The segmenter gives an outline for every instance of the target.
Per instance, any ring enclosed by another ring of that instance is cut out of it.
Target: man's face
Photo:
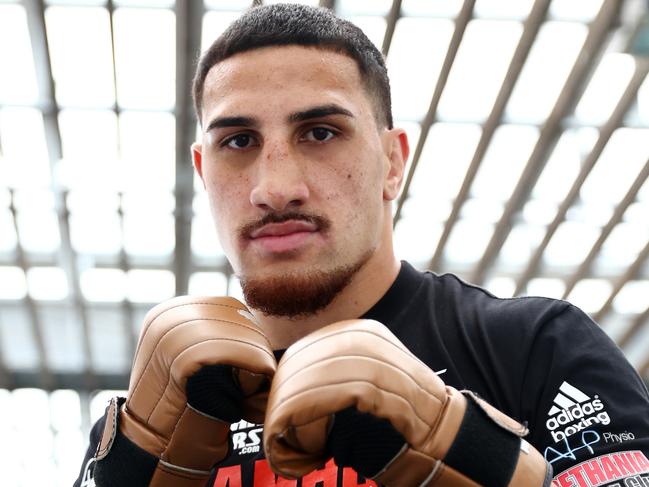
[[[408,145],[403,134],[377,127],[372,101],[361,83],[360,73],[354,60],[346,55],[327,50],[297,46],[262,48],[238,54],[214,66],[206,77],[203,101],[202,143],[193,145],[194,162],[207,190],[220,241],[227,257],[245,287],[251,283],[263,289],[275,287],[277,292],[294,294],[294,299],[315,280],[320,284],[342,270],[349,275],[338,286],[344,286],[355,272],[365,264],[385,242],[385,225],[390,225],[388,204],[397,195]],[[284,313],[280,310],[269,314],[291,315],[307,313],[311,310]],[[311,290],[312,294],[322,294],[324,290]]]

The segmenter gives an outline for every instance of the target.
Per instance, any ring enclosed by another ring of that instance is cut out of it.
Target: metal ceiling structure
[[[579,195],[618,129],[648,130],[649,120],[637,117],[640,90],[648,91],[649,55],[633,52],[634,68],[617,102],[604,123],[583,124],[576,119],[575,110],[605,57],[629,44],[647,14],[647,5],[639,1],[599,0],[598,13],[589,21],[572,21],[586,25],[587,33],[552,109],[540,123],[526,123],[538,129],[537,138],[510,194],[502,197],[502,208],[478,260],[460,263],[447,256],[454,232],[462,220],[496,133],[504,125],[526,124],[509,117],[507,110],[544,25],[552,21],[551,0],[535,0],[523,18],[514,18],[521,26],[521,32],[490,111],[479,123],[480,135],[467,168],[427,260],[413,259],[415,264],[439,272],[454,272],[471,282],[488,287],[494,278],[510,279],[512,295],[525,295],[534,279],[554,279],[563,282],[559,298],[568,299],[583,280],[598,279],[610,284],[610,292],[590,314],[607,330],[619,325],[611,334],[625,353],[635,349],[633,363],[646,381],[649,377],[649,293],[636,311],[627,314],[616,311],[616,299],[630,282],[649,283],[649,241],[623,267],[602,263],[602,251],[615,229],[626,221],[626,213],[636,203],[647,206],[648,159],[598,230],[598,237],[576,265],[552,266],[546,262],[547,250],[561,225],[570,219],[574,207],[585,204]],[[33,252],[24,248],[18,200],[21,189],[0,181],[7,195],[6,211],[15,233],[15,246],[0,252],[0,268],[19,268],[26,276],[34,266],[62,268],[69,291],[64,299],[44,302],[28,292],[17,298],[0,297],[0,319],[5,333],[0,335],[0,388],[37,387],[49,390],[71,388],[82,391],[126,388],[129,362],[135,345],[138,322],[152,303],[123,298],[107,303],[86,297],[81,276],[89,266],[87,257],[74,244],[70,220],[70,188],[60,182],[60,165],[65,153],[60,124],[62,107],[57,98],[57,81],[53,73],[47,9],[80,6],[105,9],[109,24],[114,94],[119,92],[115,22],[116,10],[139,7],[173,10],[175,21],[175,105],[167,112],[174,116],[175,150],[175,185],[173,189],[173,252],[160,258],[134,257],[122,244],[116,253],[92,255],[90,268],[119,270],[125,276],[135,269],[173,271],[175,295],[190,293],[193,273],[222,273],[230,290],[232,272],[222,254],[201,257],[191,247],[196,224],[196,185],[188,150],[196,135],[196,121],[190,95],[190,85],[203,34],[204,19],[212,11],[240,12],[246,2],[206,2],[187,0],[148,2],[48,2],[39,0],[0,3],[24,8],[32,53],[38,97],[28,108],[41,112],[51,180],[47,190],[52,197],[60,240],[55,252]],[[524,220],[523,213],[564,132],[587,125],[597,129],[597,139],[582,159],[572,184],[548,221],[524,265],[512,265],[502,259],[503,248],[515,225]],[[424,157],[436,123],[448,123],[438,114],[469,27],[476,18],[480,0],[465,0],[449,15],[434,13],[429,17],[451,21],[453,28],[422,119],[405,120],[417,126],[418,133],[403,190],[396,205],[394,221],[396,232],[412,199],[411,186],[423,177],[420,168],[429,162]],[[62,313],[78,333],[78,345],[71,347],[80,353],[79,367],[54,367],[47,332],[52,313]],[[371,17],[385,19],[381,50],[389,60],[399,24],[408,14],[407,0],[395,0],[368,7]],[[10,358],[12,329],[23,326],[33,351],[34,360],[26,366],[16,366]],[[96,316],[118,317],[108,329],[124,338],[119,351],[104,348],[103,335],[93,338]],[[116,216],[121,232],[126,235],[127,194],[117,192]],[[349,13],[355,19],[364,16],[346,1],[320,0],[321,6]],[[122,356],[121,367],[96,367],[103,353]],[[116,98],[110,109],[118,127],[126,110]],[[0,96],[0,111],[12,107],[12,102]],[[412,48],[424,53],[433,47],[420,43]],[[638,224],[639,228],[649,227],[649,215]],[[383,13],[376,14],[376,5],[386,4]],[[0,165],[4,146],[0,129]],[[424,228],[430,223],[423,219],[416,223]],[[411,63],[421,62],[422,57],[412,57]],[[122,152],[117,136],[117,156]],[[25,318],[14,323],[16,315]]]

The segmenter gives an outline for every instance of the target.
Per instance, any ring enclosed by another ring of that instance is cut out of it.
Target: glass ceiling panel
[[[629,265],[635,260],[639,253],[649,240],[649,226],[647,223],[649,216],[645,215],[645,222],[642,224],[620,223],[615,227],[604,244],[598,261],[598,265],[605,266],[616,266]],[[649,305],[649,299],[647,299],[645,304]]]
[[[91,254],[118,254],[122,244],[122,231],[117,209],[118,203],[115,193],[99,192],[91,193],[87,191],[75,191],[68,195],[68,208],[70,212],[69,220],[71,240],[74,249],[80,253]]]
[[[387,64],[392,91],[392,102],[394,118],[404,120],[420,121],[425,115],[431,100],[436,81],[439,75],[454,28],[454,23],[449,20],[428,19],[420,18],[402,18],[397,22],[392,43],[387,60]],[[425,57],[415,54],[417,62],[413,62],[413,48],[416,44],[428,46]]]
[[[118,102],[121,107],[129,109],[172,109],[175,102],[175,14],[170,10],[139,9],[131,8],[119,8],[114,13],[114,28]]]
[[[62,110],[59,116],[59,124],[61,135],[63,158],[60,165],[57,169],[57,176],[62,184],[69,189],[84,190],[90,186],[94,189],[116,189],[121,184],[118,157],[117,119],[113,111],[73,110]]]
[[[529,123],[540,123],[546,119],[553,108],[563,86],[587,35],[587,27],[579,23],[557,22],[545,22],[541,27],[537,37],[507,106],[506,117],[509,119]]]
[[[596,201],[603,201],[617,204],[624,196],[638,173],[649,157],[649,129],[620,128],[613,133],[600,158],[581,189],[580,195],[582,199],[589,203]]]
[[[83,271],[80,276],[80,288],[86,300],[96,302],[121,302],[126,297],[126,274],[120,269],[96,268],[91,268]]]
[[[203,15],[201,50],[203,53],[209,47],[216,38],[220,36],[227,27],[236,19],[240,16],[240,11],[208,11]],[[233,8],[240,9],[247,8],[250,4],[248,0],[240,2],[247,4],[244,6],[233,6]],[[220,0],[214,0],[214,2],[219,9],[224,8],[221,4]]]
[[[649,77],[647,77],[641,86],[638,92],[637,103],[638,117],[641,123],[645,125],[649,125]]]
[[[403,0],[401,6],[402,16],[420,16],[445,17],[454,18],[460,12],[463,1],[461,0],[448,0],[441,2],[437,1]]]
[[[503,201],[509,198],[526,164],[538,138],[539,131],[536,127],[521,125],[501,125],[496,130],[490,145],[480,166],[470,193],[475,197]]]
[[[172,215],[165,215],[141,213],[135,213],[131,214],[127,213],[124,217],[124,247],[127,253],[131,255],[150,256],[162,256],[172,254],[175,244],[174,221]]]
[[[192,221],[191,238],[191,248],[193,253],[197,256],[203,258],[215,258],[223,256],[223,251],[219,242],[212,218],[209,214],[201,214],[195,216]]]
[[[647,301],[647,296],[649,296],[649,280],[633,280],[626,283],[617,295],[613,302],[613,307],[617,312],[625,314],[638,314],[644,312],[649,305]]]
[[[558,207],[558,205],[551,201],[536,199],[529,199],[523,208],[522,213],[523,220],[527,223],[534,225],[547,225],[552,222],[556,214]]]
[[[0,186],[19,188],[36,187],[47,187],[50,182],[50,170],[43,121],[41,112],[35,109],[25,108],[5,108],[0,110],[0,140],[2,144],[2,154],[0,158]]]
[[[39,306],[39,311],[45,344],[48,354],[48,365],[56,372],[80,372],[84,366],[81,337],[81,326],[72,307]]]
[[[410,188],[411,195],[428,197],[434,196],[438,199],[454,200],[462,184],[468,167],[475,152],[476,147],[481,134],[481,129],[479,125],[437,123],[432,126],[427,137],[419,164]]]
[[[68,295],[68,283],[67,278],[62,268],[58,267],[33,267],[27,270],[27,281],[29,294],[33,299],[40,300],[64,300]]]
[[[589,22],[595,18],[603,3],[603,0],[580,0],[576,2],[573,0],[553,0],[550,5],[549,15],[555,19],[574,21]]]
[[[19,300],[25,297],[27,292],[27,286],[25,274],[21,268],[12,266],[0,266],[0,300]]]
[[[23,306],[11,306],[4,304],[0,307],[0,344],[4,361],[8,368],[23,370],[31,370],[36,369],[39,363],[38,353],[36,348],[31,326],[26,310]]]
[[[113,76],[112,47],[110,29],[110,21],[108,11],[104,8],[74,7],[49,7],[45,16],[52,68],[56,89],[56,99],[61,106],[110,107],[115,103]]]
[[[444,253],[448,262],[453,263],[472,263],[476,262],[480,259],[489,240],[493,234],[494,225],[484,223],[465,220],[458,220],[451,233]]]
[[[625,349],[625,355],[633,366],[638,367],[646,360],[646,352],[649,348],[649,326],[644,326],[634,338],[634,339]]]
[[[528,261],[542,240],[545,230],[544,226],[524,223],[520,223],[513,226],[498,256],[498,264],[507,265],[524,266]]]
[[[174,296],[175,290],[175,278],[172,272],[164,270],[148,270],[134,269],[127,272],[127,297],[131,302],[148,303],[158,303]]]
[[[54,210],[54,202],[52,193],[48,191],[36,190],[23,190],[16,191],[14,200],[17,211],[16,222],[22,247],[28,252],[41,253],[51,253],[56,251],[60,244],[58,217]]]
[[[216,296],[223,296],[226,294],[227,284],[227,279],[224,273],[218,272],[198,272],[192,274],[189,279],[188,293],[191,295]]]
[[[364,15],[387,15],[391,6],[391,0],[338,0],[336,3],[336,11],[339,16]]]
[[[544,256],[544,261],[548,264],[554,266],[561,266],[572,267],[578,265],[589,252],[600,233],[600,229],[592,225],[584,223],[567,221],[560,225],[549,243]]]
[[[565,198],[579,172],[584,159],[592,149],[598,137],[598,130],[593,128],[567,129],[561,135],[551,155],[532,192],[533,197],[543,201],[562,202]]]
[[[562,280],[553,278],[535,278],[530,280],[527,286],[526,294],[530,296],[540,296],[558,299],[562,298],[566,286]]]
[[[498,297],[503,298],[511,298],[515,289],[515,283],[513,279],[508,277],[502,277],[492,277],[486,282],[484,287],[491,293]]]
[[[603,227],[610,219],[613,213],[614,209],[613,205],[605,201],[595,202],[587,204],[576,204],[569,209],[566,215],[566,220],[581,222]]]
[[[56,252],[60,244],[60,238],[58,222],[58,218],[54,211],[36,207],[17,213],[16,221],[23,250],[39,254]]]
[[[608,280],[598,279],[583,279],[577,283],[568,297],[568,301],[580,308],[587,313],[594,313],[598,311],[609,296],[612,290],[612,285]]]
[[[92,366],[98,373],[123,373],[128,371],[132,357],[126,357],[127,343],[129,337],[125,334],[124,317],[121,306],[114,309],[100,309],[90,308],[88,312],[90,327],[90,345],[92,353]]]
[[[33,58],[25,8],[21,5],[6,5],[0,4],[0,64],[3,68],[0,78],[0,104],[32,105],[36,103],[38,96],[38,91]]]
[[[395,229],[395,240],[394,247],[398,258],[407,260],[413,264],[422,263],[426,265],[432,256],[443,229],[442,224],[436,222],[434,217],[423,215],[409,216],[408,211],[412,206],[421,207],[420,203],[413,204],[411,200],[407,200],[404,206],[404,210],[403,217],[398,222]]]
[[[121,7],[135,7],[168,8],[172,8],[175,4],[175,0],[114,0],[115,5]]]
[[[522,31],[521,22],[473,20],[469,22],[449,77],[448,83],[440,101],[439,113],[440,119],[481,122],[487,118],[492,108]]]
[[[575,110],[575,118],[582,124],[603,125],[610,116],[634,73],[635,62],[631,54],[609,53],[604,56],[598,65],[586,89]]]
[[[15,249],[17,240],[13,223],[13,217],[11,213],[8,209],[0,208],[0,253],[13,251]]]
[[[527,17],[535,0],[477,0],[474,9],[474,15],[477,17],[482,17],[498,19],[517,19],[521,20]]]
[[[205,0],[204,4],[207,9],[226,10],[242,10],[248,8],[251,4],[251,0]]]
[[[120,115],[119,124],[119,131],[124,172],[120,183],[123,188],[137,192],[156,190],[172,190],[175,180],[175,121],[173,115],[166,113],[142,112],[124,112]]]

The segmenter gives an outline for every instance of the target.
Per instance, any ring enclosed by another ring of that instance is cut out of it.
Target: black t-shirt
[[[584,313],[567,302],[538,297],[501,299],[450,274],[439,276],[429,272],[419,272],[404,261],[397,279],[382,299],[363,316],[383,323],[449,386],[473,391],[511,417],[528,426],[530,433],[526,439],[553,465],[556,487],[628,486],[649,487],[649,395],[643,382],[608,336]],[[299,486],[303,487],[372,486],[375,482],[364,479],[349,468],[338,468],[332,461],[298,481],[276,478],[263,457],[262,438],[263,426],[242,422],[232,425],[232,454],[215,468],[208,486],[221,487]],[[86,460],[92,455],[103,426],[102,420],[94,427]]]

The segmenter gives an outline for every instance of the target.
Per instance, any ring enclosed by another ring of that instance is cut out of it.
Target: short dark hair
[[[202,115],[202,105],[205,80],[210,69],[218,63],[236,54],[262,47],[290,45],[312,46],[344,53],[355,60],[361,74],[362,83],[373,101],[377,123],[392,128],[393,124],[389,81],[383,56],[362,31],[352,23],[337,17],[328,9],[296,4],[273,4],[251,8],[229,26],[221,36],[217,38],[199,60],[193,83],[193,97],[196,112],[200,122]]]

